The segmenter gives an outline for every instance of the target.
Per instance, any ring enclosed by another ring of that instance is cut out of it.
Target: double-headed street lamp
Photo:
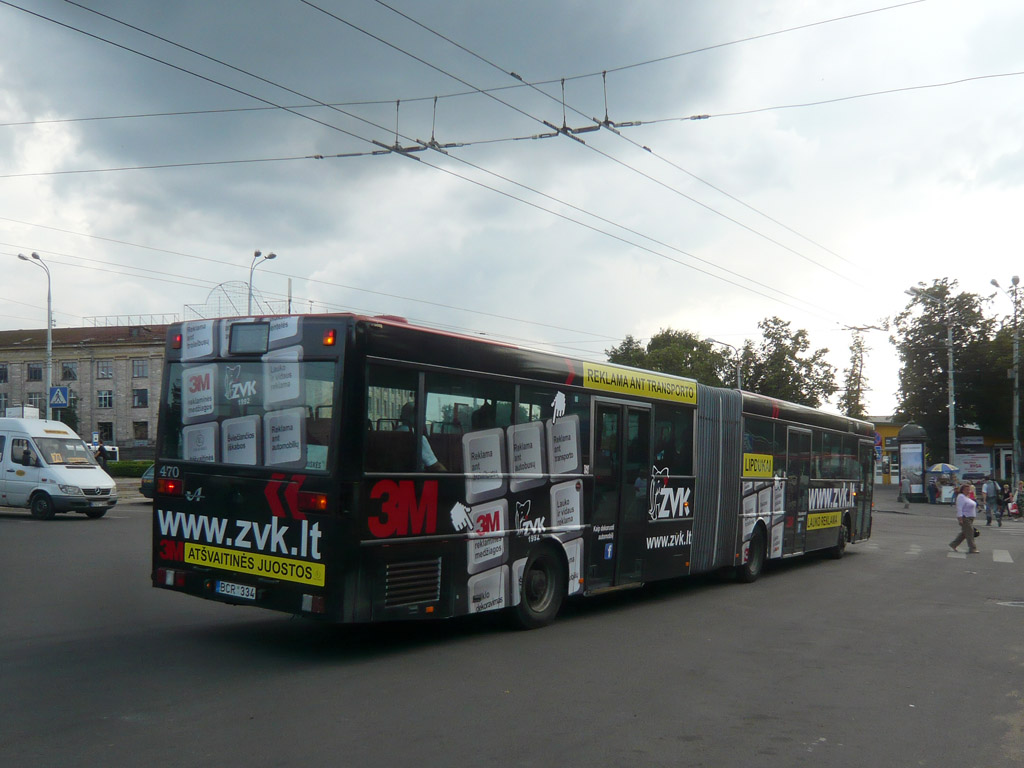
[[[264,256],[260,250],[255,250],[251,265],[248,286],[248,299],[247,314],[252,316],[252,306],[253,290],[252,286],[253,276],[253,272],[258,265],[276,258],[276,254],[272,252]]]
[[[1019,336],[1017,290],[1020,281],[1019,276],[1014,275],[1011,279],[1011,289],[1012,295],[1002,288],[996,279],[991,279],[990,283],[1010,298],[1013,305],[1013,358],[1012,375],[1014,384],[1013,389],[1012,420],[1012,433],[1013,437],[1012,462],[1013,493],[1015,494],[1020,474],[1021,449],[1019,431]]]
[[[917,287],[911,287],[904,292],[908,295],[913,296],[945,310],[945,321],[947,329],[948,365],[948,441],[949,445],[948,452],[949,463],[955,464],[955,442],[956,438],[955,423],[954,357],[953,352],[952,323],[948,307],[944,307],[940,300]]]
[[[45,263],[36,252],[32,252],[31,257],[18,253],[18,259],[36,264],[45,271],[47,279],[47,318],[46,351],[46,387],[45,396],[46,402],[45,417],[48,421],[51,415],[50,402],[50,390],[52,382],[52,300],[50,271]]]
[[[735,354],[735,365],[736,371],[737,389],[743,390],[742,389],[741,367],[742,357],[740,350],[736,346],[711,338],[706,338],[704,342],[712,344],[717,344],[731,348]]]

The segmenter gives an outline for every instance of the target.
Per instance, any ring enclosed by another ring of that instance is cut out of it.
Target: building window
[[[26,405],[34,407],[42,411],[46,409],[46,398],[45,393],[39,392],[29,392],[26,396]]]
[[[133,421],[133,435],[135,440],[148,441],[149,437],[149,423],[146,421]]]
[[[9,402],[8,397],[8,393],[4,392],[0,394],[0,415],[4,415],[8,406]]]
[[[99,438],[106,443],[113,443],[113,422],[98,422],[97,426],[97,430],[99,434]]]
[[[43,379],[43,363],[27,363],[27,381],[37,381],[41,382]]]
[[[112,408],[113,406],[114,394],[112,390],[97,390],[97,408]]]
[[[106,379],[113,378],[113,360],[96,360],[96,376],[100,379]]]
[[[133,408],[143,408],[148,407],[148,389],[133,389]]]
[[[132,378],[148,378],[148,359],[132,359]]]
[[[66,361],[62,363],[61,381],[78,381],[78,361]]]
[[[8,367],[6,363],[0,363],[0,384],[4,384],[8,383]]]

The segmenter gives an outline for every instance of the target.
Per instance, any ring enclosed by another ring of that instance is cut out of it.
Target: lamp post
[[[1011,294],[1001,287],[996,279],[990,280],[991,284],[1000,290],[1011,299],[1013,306],[1013,364],[1012,369],[1013,383],[1012,428],[1013,437],[1012,450],[1012,469],[1013,491],[1015,495],[1020,472],[1021,449],[1019,431],[1019,337],[1017,288],[1020,281],[1019,276],[1015,275],[1011,279]]]
[[[742,358],[740,350],[735,346],[709,337],[704,341],[711,344],[717,344],[731,348],[735,353],[735,363],[736,371],[737,389],[743,390],[742,389],[741,364]]]
[[[276,258],[276,254],[272,252],[264,256],[258,248],[254,253],[253,259],[251,264],[248,285],[248,299],[247,314],[252,315],[252,305],[253,291],[252,284],[254,271],[257,266],[262,263]]]
[[[50,400],[50,390],[52,382],[52,300],[50,271],[45,263],[36,252],[32,252],[31,257],[18,253],[18,259],[36,264],[45,271],[47,279],[47,317],[46,350],[46,384],[45,397],[46,403],[45,416],[48,421],[51,417]]]
[[[948,370],[948,451],[949,463],[955,464],[955,400],[954,377],[954,362],[952,332],[952,322],[947,308],[945,312],[945,321],[947,328]],[[904,292],[908,295],[913,296],[941,308],[942,304],[939,300],[917,287],[911,287]]]

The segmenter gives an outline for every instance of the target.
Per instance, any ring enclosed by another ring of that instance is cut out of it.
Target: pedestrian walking
[[[997,516],[999,527],[1002,523],[999,511],[999,504],[1000,488],[998,483],[990,476],[986,476],[985,481],[982,486],[982,493],[984,498],[986,521],[986,525],[990,526],[993,520],[993,516]]]
[[[901,495],[904,505],[904,509],[909,509],[909,497],[911,489],[911,486],[909,474],[904,474],[901,480]]]
[[[108,452],[101,438],[98,443],[98,446],[94,454],[95,458],[103,469],[106,470],[108,458]]]
[[[1009,484],[1004,483],[1002,489],[999,500],[999,524],[1001,527],[1003,516],[1010,520],[1010,512],[1013,501],[1013,496]]]
[[[938,488],[936,479],[933,475],[929,481],[927,488],[928,502],[930,504],[935,504],[938,496]]]
[[[952,550],[957,551],[958,546],[966,540],[969,548],[968,553],[978,553],[974,535],[974,527],[977,511],[977,504],[973,485],[969,483],[964,483],[956,497],[957,519],[961,527],[960,534],[949,544]]]

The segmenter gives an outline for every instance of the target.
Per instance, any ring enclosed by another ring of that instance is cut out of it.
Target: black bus
[[[397,318],[337,314],[191,321],[169,328],[158,432],[153,534],[153,585],[227,603],[253,605],[340,623],[450,617],[505,608],[526,628],[553,621],[565,599],[720,569],[732,569],[743,582],[757,579],[766,561],[820,550],[839,558],[848,544],[871,536],[873,425],[737,390],[704,386],[690,379],[533,351],[500,343],[413,326]]]

